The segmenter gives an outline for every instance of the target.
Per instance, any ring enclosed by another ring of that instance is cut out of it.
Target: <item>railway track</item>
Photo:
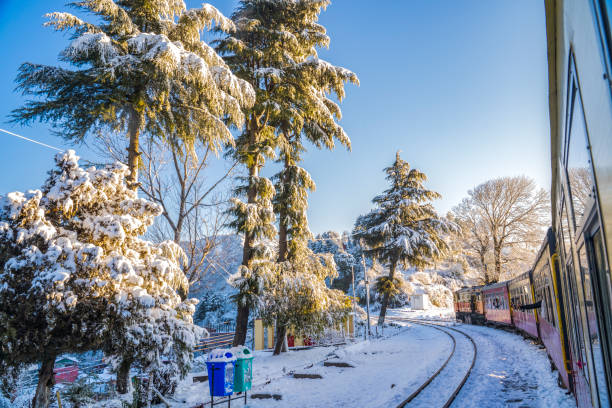
[[[414,323],[433,328],[444,333],[452,339],[452,347],[451,352],[448,357],[436,372],[435,372],[420,386],[410,395],[398,405],[398,408],[402,408],[410,406],[411,402],[418,398],[444,370],[456,354],[457,344],[457,338],[455,333],[459,333],[470,341],[472,347],[473,353],[471,364],[459,383],[455,388],[450,396],[442,406],[444,408],[450,407],[469,377],[475,364],[478,350],[475,342],[471,336],[461,330],[444,325],[422,320],[398,317],[394,317],[389,319],[399,321]]]

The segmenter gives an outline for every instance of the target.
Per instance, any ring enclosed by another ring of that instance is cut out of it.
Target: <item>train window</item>
[[[607,388],[602,348],[601,344],[599,331],[592,290],[591,276],[587,258],[585,244],[579,248],[578,256],[581,274],[583,281],[584,296],[587,320],[588,334],[594,366],[594,371],[595,383],[598,390],[597,394],[601,397],[606,397],[605,401],[600,401],[600,406],[608,406],[607,399],[608,392]]]
[[[553,303],[550,288],[550,286],[546,286],[547,305],[548,319],[551,324],[555,327],[557,326],[555,316]]]
[[[549,320],[548,313],[547,301],[544,297],[544,288],[542,288],[538,294],[538,301],[541,301],[541,306],[540,310],[541,316],[545,318],[547,320]]]
[[[565,201],[562,196],[561,217],[561,230],[563,246],[563,259],[566,264],[571,261],[571,241],[569,228],[569,224],[566,210],[565,205]]]
[[[577,230],[582,225],[588,201],[593,194],[593,181],[591,166],[588,138],[581,98],[579,92],[575,88],[571,117],[570,131],[568,135],[567,147],[566,168],[572,206],[570,212],[573,216],[574,226]]]

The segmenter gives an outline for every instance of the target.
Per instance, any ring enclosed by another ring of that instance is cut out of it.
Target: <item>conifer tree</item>
[[[275,176],[277,192],[275,199],[275,209],[279,218],[278,262],[282,263],[277,272],[281,274],[288,273],[291,277],[293,271],[302,269],[302,273],[320,276],[326,267],[309,248],[307,244],[311,235],[307,223],[308,192],[315,190],[315,184],[306,170],[299,166],[305,149],[304,141],[309,141],[317,147],[333,149],[336,141],[350,149],[350,141],[344,130],[336,121],[341,118],[341,111],[338,105],[328,97],[331,92],[340,100],[344,99],[344,82],[358,83],[357,76],[349,70],[334,66],[318,58],[316,48],[329,46],[329,40],[324,27],[317,23],[319,13],[331,2],[317,1],[283,2],[283,25],[291,34],[296,46],[292,50],[292,57],[279,73],[277,92],[284,96],[280,98],[279,113],[273,120],[279,139],[279,159],[283,164],[283,169]],[[277,328],[275,354],[280,353],[286,333],[288,317],[279,313],[276,323]],[[331,292],[322,291],[327,295],[334,296]],[[298,321],[292,325],[300,326]]]
[[[249,314],[259,295],[261,281],[257,271],[268,266],[268,261],[272,260],[270,251],[265,248],[266,243],[275,237],[274,214],[271,201],[275,193],[273,185],[268,179],[259,174],[267,159],[273,158],[276,145],[276,136],[270,122],[271,117],[278,114],[279,95],[275,93],[279,79],[278,71],[287,65],[291,36],[282,25],[280,2],[272,0],[242,0],[232,17],[236,30],[216,42],[216,48],[236,75],[251,84],[256,93],[255,105],[244,110],[246,121],[245,128],[236,141],[236,145],[231,154],[244,165],[248,174],[243,180],[243,184],[236,192],[247,200],[243,201],[237,197],[233,199],[230,211],[234,218],[231,226],[238,232],[244,234],[243,255],[239,275],[234,282],[240,292],[235,298],[237,305],[236,330],[233,345],[245,344]]]
[[[81,0],[70,5],[95,15],[98,23],[89,23],[69,13],[56,12],[46,15],[50,20],[45,24],[59,30],[72,32],[72,42],[60,55],[61,60],[75,67],[74,69],[26,63],[21,66],[17,78],[18,87],[24,94],[42,98],[28,101],[23,107],[13,111],[12,119],[25,124],[35,120],[47,121],[60,130],[59,134],[70,141],[81,142],[90,134],[105,131],[126,133],[129,140],[127,164],[130,170],[130,184],[136,189],[139,158],[139,142],[141,133],[168,141],[182,140],[188,144],[197,138],[217,150],[233,140],[226,123],[241,126],[244,118],[240,107],[252,105],[255,96],[251,86],[233,75],[225,63],[200,37],[200,32],[215,25],[219,30],[233,30],[233,23],[212,6],[205,4],[199,9],[187,10],[184,1],[142,0]]]
[[[156,244],[140,238],[162,210],[156,204],[139,198],[126,182],[129,172],[127,166],[118,163],[102,169],[81,169],[73,150],[56,156],[56,166],[41,189],[26,193],[14,192],[0,198],[0,373],[4,376],[11,367],[40,362],[39,380],[33,404],[37,408],[47,406],[52,383],[55,358],[61,354],[103,349],[121,357],[128,351],[154,379],[160,371],[159,362],[162,354],[172,357],[172,367],[179,377],[186,374],[194,344],[202,333],[192,322],[195,301],[181,299],[176,290],[188,282],[180,267],[180,259],[184,254],[179,246],[170,241]],[[127,344],[132,346],[126,351],[118,349]]]
[[[306,253],[309,234],[305,214],[307,206],[307,190],[314,188],[314,184],[305,170],[297,166],[303,149],[301,138],[303,134],[317,146],[333,147],[335,138],[349,147],[350,142],[344,131],[335,121],[341,117],[339,107],[326,96],[332,91],[341,99],[344,95],[344,81],[358,82],[356,76],[350,71],[333,66],[317,58],[315,46],[327,46],[329,39],[325,34],[325,29],[316,22],[320,10],[327,5],[329,1],[309,1],[290,2],[271,0],[244,0],[232,17],[238,31],[218,42],[218,49],[237,75],[249,81],[257,90],[257,101],[254,107],[248,110],[246,130],[238,140],[235,154],[246,165],[250,177],[243,191],[247,197],[247,203],[236,203],[233,210],[237,220],[245,218],[239,209],[267,202],[258,196],[259,171],[265,159],[273,157],[270,151],[278,146],[285,169],[276,177],[278,190],[275,205],[279,218],[280,232],[278,262],[286,262],[288,255],[289,229],[300,241],[295,252]],[[271,265],[272,259],[260,257],[254,243],[264,238],[270,239],[275,235],[269,227],[270,235],[255,235],[245,224],[233,223],[237,230],[245,233],[244,252],[242,267],[243,278],[236,281],[246,293],[255,294],[257,276],[252,272],[257,269],[264,273],[281,270]],[[237,326],[235,344],[244,342],[250,307],[244,296],[238,306]],[[284,210],[294,204],[298,204],[295,210]],[[257,259],[257,267],[252,265]]]
[[[430,201],[441,197],[438,193],[425,188],[426,175],[416,169],[411,169],[408,163],[402,160],[398,150],[394,164],[384,169],[390,187],[372,200],[376,207],[368,213],[358,217],[353,232],[356,238],[364,240],[368,247],[365,252],[390,266],[388,276],[381,277],[375,286],[383,291],[383,296],[378,324],[383,325],[390,296],[397,291],[396,269],[399,264],[405,266],[424,267],[443,256],[448,247],[442,235],[455,227],[442,217],[439,217]]]

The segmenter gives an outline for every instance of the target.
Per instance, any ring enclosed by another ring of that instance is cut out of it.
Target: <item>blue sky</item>
[[[397,149],[401,150],[404,159],[428,175],[428,186],[444,196],[434,204],[442,214],[459,202],[471,188],[488,179],[508,175],[526,174],[547,189],[550,181],[544,4],[540,0],[396,0],[390,1],[336,0],[319,18],[331,37],[330,49],[321,51],[319,57],[357,72],[361,86],[348,86],[341,123],[351,138],[353,147],[350,153],[341,148],[333,152],[311,150],[305,157],[304,167],[310,171],[318,188],[311,196],[309,215],[312,232],[350,230],[357,216],[369,210],[371,198],[386,188],[382,169],[392,163]],[[48,126],[37,124],[26,128],[6,123],[7,115],[24,101],[14,90],[14,80],[18,66],[25,61],[56,65],[58,53],[69,43],[67,37],[42,26],[44,12],[66,10],[65,0],[0,0],[0,43],[3,47],[3,60],[0,69],[0,127],[64,149],[70,146],[49,133]],[[53,151],[0,133],[0,193],[40,187],[52,163]],[[211,1],[228,16],[236,1]],[[75,148],[85,158],[93,157],[85,145]],[[189,6],[197,6],[200,2],[188,1]]]

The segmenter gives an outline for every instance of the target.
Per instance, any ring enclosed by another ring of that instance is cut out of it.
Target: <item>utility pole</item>
[[[352,301],[353,317],[353,322],[357,321],[356,320],[355,301],[356,298],[355,293],[355,284],[354,269],[354,265],[351,265],[352,281],[352,287],[353,297]]]
[[[362,259],[364,270],[364,281],[366,288],[366,300],[367,322],[367,333],[368,339],[370,335],[371,337],[370,320],[370,302],[369,283],[370,283],[368,278],[366,265],[364,256],[362,253]]]

